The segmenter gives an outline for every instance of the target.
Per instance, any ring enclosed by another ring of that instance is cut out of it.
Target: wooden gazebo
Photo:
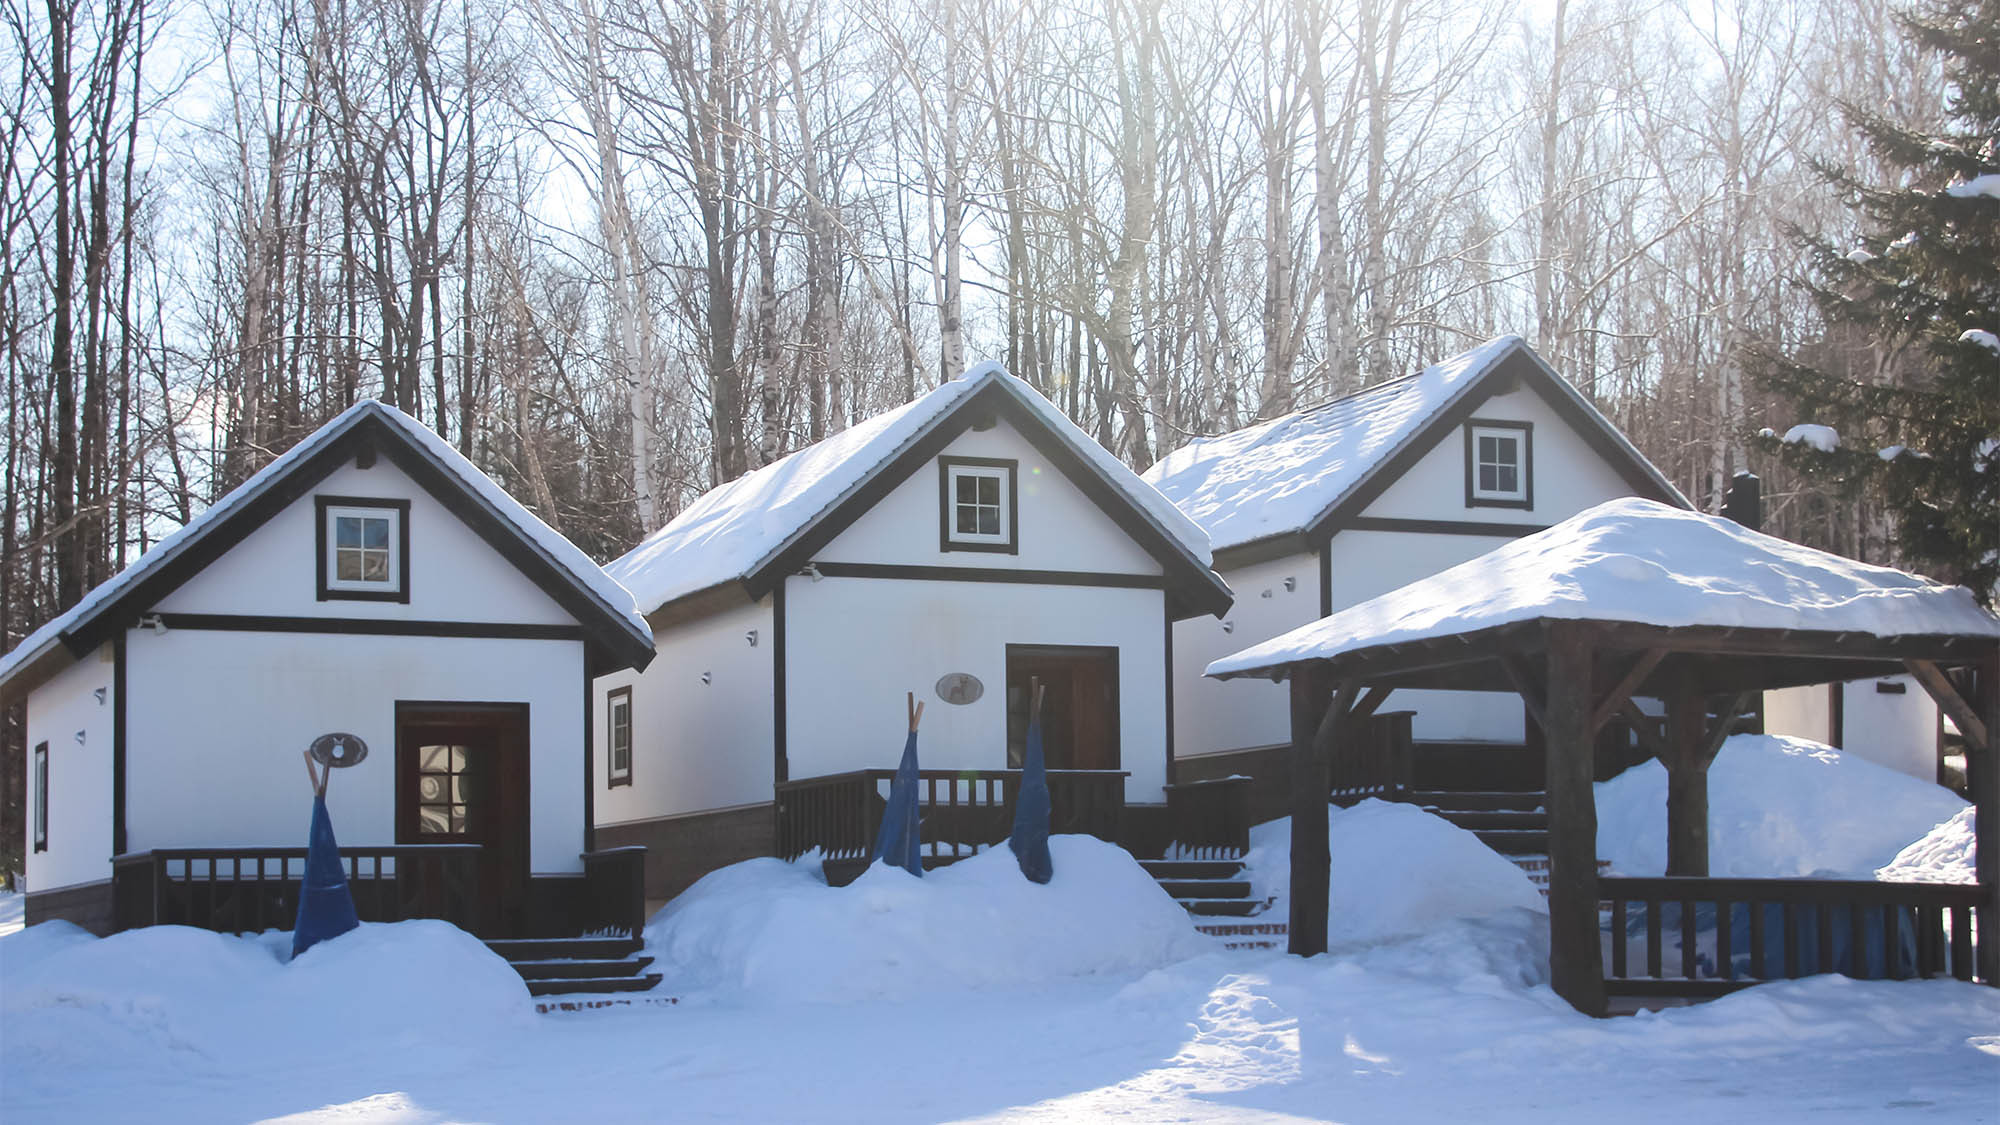
[[[1305,956],[1325,950],[1329,860],[1326,827],[1327,769],[1345,738],[1398,688],[1504,691],[1520,695],[1545,744],[1550,878],[1550,968],[1554,989],[1583,1013],[1603,1014],[1608,994],[1704,996],[1774,977],[1837,970],[1856,976],[1952,975],[2000,985],[2000,777],[1993,740],[2000,729],[2000,623],[1964,589],[1827,554],[1748,530],[1730,521],[1634,498],[1609,502],[1478,558],[1215,662],[1208,675],[1290,680],[1293,775],[1290,951]],[[1976,886],[1708,878],[1707,769],[1737,719],[1763,690],[1909,672],[1963,733],[1976,816]],[[1616,717],[1626,720],[1668,770],[1669,871],[1659,879],[1599,879],[1592,753],[1599,731]],[[1667,973],[1661,932],[1667,918],[1678,926],[1680,971]],[[1643,925],[1644,966],[1627,963],[1628,927]],[[1714,963],[1697,969],[1697,926],[1715,951]],[[1749,965],[1740,969],[1731,939],[1749,938]],[[1659,700],[1649,716],[1635,700]]]

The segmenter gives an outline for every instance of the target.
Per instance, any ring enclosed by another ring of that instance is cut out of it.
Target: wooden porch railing
[[[828,861],[865,860],[871,851],[895,769],[868,769],[785,782],[776,787],[779,855],[788,861],[817,848]],[[969,856],[1008,837],[1021,778],[1020,770],[920,770],[919,785],[922,854],[930,866]],[[1115,843],[1123,815],[1125,771],[1087,770],[1049,770],[1052,834],[1091,834]]]
[[[1370,798],[1398,801],[1407,799],[1412,786],[1412,711],[1375,713],[1361,724],[1351,737],[1337,740],[1329,763],[1330,803],[1346,807]]]
[[[250,933],[289,928],[295,923],[307,849],[279,847],[157,849],[114,857],[112,892],[115,930],[162,924],[186,925],[228,933]],[[382,922],[418,918],[440,918],[476,934],[479,926],[479,844],[342,847],[340,852],[357,912],[361,920]]]
[[[1200,859],[1236,859],[1248,853],[1253,779],[1244,775],[1166,785],[1168,815],[1173,834],[1171,858]]]
[[[1599,897],[1609,908],[1608,994],[1643,997],[1713,997],[1760,982],[1833,972],[1860,979],[1903,979],[1948,976],[1971,981],[1976,965],[1972,918],[1983,891],[1971,885],[1797,879],[1627,878],[1599,878]]]

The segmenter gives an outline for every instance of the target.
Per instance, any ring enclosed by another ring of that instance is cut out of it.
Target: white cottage
[[[28,921],[66,917],[98,932],[167,920],[231,928],[289,927],[311,802],[300,754],[320,734],[345,731],[366,741],[367,759],[334,775],[328,798],[364,918],[441,913],[497,935],[573,931],[587,899],[582,854],[591,848],[592,781],[587,726],[592,677],[652,660],[651,634],[623,588],[417,420],[367,400],[330,421],[0,659],[0,702],[25,698],[29,755]]]
[[[932,836],[963,822],[965,840],[987,835],[1019,762],[1031,679],[1045,685],[1044,724],[1059,816],[1108,835],[1137,830],[1162,803],[1170,756],[1173,622],[1222,613],[1230,603],[1201,529],[1023,382],[990,365],[710,492],[606,571],[633,592],[658,641],[652,665],[599,679],[594,721],[601,769],[595,801],[599,842],[648,845],[648,897],[665,898],[709,870],[748,857],[818,848],[831,857],[864,851],[880,780],[897,762],[904,739],[906,691],[928,702],[919,741]],[[833,841],[818,816],[839,819],[844,838]]]
[[[1325,404],[1220,436],[1195,440],[1161,460],[1144,476],[1209,533],[1217,569],[1236,592],[1236,606],[1220,620],[1186,620],[1175,626],[1175,744],[1181,780],[1244,773],[1261,778],[1259,806],[1272,813],[1287,768],[1273,754],[1290,739],[1286,690],[1281,684],[1204,679],[1209,662],[1447,568],[1609,499],[1633,494],[1686,508],[1689,503],[1624,436],[1518,337],[1505,335],[1411,375]],[[1496,760],[1525,739],[1521,706],[1463,692],[1397,692],[1397,706],[1414,708],[1414,738],[1444,753],[1458,746]],[[1480,779],[1480,758],[1457,757],[1478,787],[1499,785],[1490,772]]]

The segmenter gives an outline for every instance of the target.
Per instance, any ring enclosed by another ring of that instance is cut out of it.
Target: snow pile
[[[16,891],[0,891],[0,938],[23,929],[24,913],[25,896]]]
[[[291,964],[283,960],[290,934],[237,937],[181,926],[155,926],[96,939],[65,923],[39,925],[0,941],[0,1017],[8,1027],[8,1053],[27,1052],[43,1064],[88,1065],[112,1058],[159,1053],[235,1061],[300,1053],[325,1044],[420,1048],[433,1044],[442,1030],[480,1037],[533,1018],[520,976],[476,939],[445,922],[370,924],[320,944]]]
[[[874,416],[824,440],[707,492],[639,545],[603,569],[631,592],[645,613],[687,595],[750,575],[892,460],[944,423],[958,406],[995,385],[1040,420],[1077,455],[1090,462],[1170,538],[1205,567],[1211,562],[1208,536],[1192,520],[1083,431],[1033,388],[990,361],[901,407]]]
[[[1788,736],[1736,735],[1727,740],[1709,771],[1710,873],[1717,877],[1820,877],[1868,879],[1900,857],[1898,853],[1968,807],[1950,791],[1818,743]],[[1666,771],[1653,759],[1597,785],[1598,855],[1624,876],[1664,875],[1667,860]]]
[[[1877,256],[1862,247],[1858,247],[1849,251],[1845,256],[1846,260],[1859,265],[1863,265],[1874,260]]]
[[[1961,183],[1950,185],[1944,189],[1947,194],[1956,198],[1975,198],[1981,196],[2000,198],[2000,173],[1986,173]]]
[[[1840,447],[1840,437],[1836,430],[1826,425],[1810,423],[1801,423],[1788,429],[1781,440],[1787,444],[1805,444],[1822,453],[1832,453]]]
[[[1990,331],[1979,329],[1967,329],[1957,338],[1959,342],[1976,344],[1994,352],[2000,352],[2000,336]]]
[[[1935,827],[1926,835],[1899,852],[1890,863],[1875,872],[1875,877],[1881,881],[1972,884],[1977,882],[1975,863],[1975,808],[1969,804],[1951,818]]]
[[[1042,887],[1025,880],[1011,851],[1002,845],[919,878],[876,864],[848,887],[828,887],[812,861],[749,860],[709,874],[655,915],[644,935],[670,990],[714,988],[778,1002],[850,1002],[876,997],[1030,986],[1090,975],[1140,972],[1205,952],[1210,948],[1193,929],[1186,914],[1123,849],[1088,836],[1064,835],[1049,839],[1055,877]]]
[[[1330,944],[1368,943],[1402,935],[1431,933],[1447,920],[1489,917],[1517,910],[1545,913],[1544,899],[1520,867],[1487,847],[1472,833],[1415,806],[1370,799],[1346,809],[1328,806],[1330,866],[1328,933]],[[1254,826],[1246,862],[1256,895],[1277,897],[1271,918],[1286,918],[1290,891],[1291,820],[1281,819]]]
[[[1466,632],[1536,619],[1621,621],[1660,626],[1702,625],[1859,633],[1885,637],[1916,633],[2000,637],[2000,620],[1978,606],[1970,591],[1897,570],[1864,564],[1749,530],[1731,520],[1630,497],[1602,503],[1541,532],[1522,537],[1476,558],[1216,661],[1207,668],[1209,676],[1257,675],[1301,660],[1328,659],[1350,651]]]

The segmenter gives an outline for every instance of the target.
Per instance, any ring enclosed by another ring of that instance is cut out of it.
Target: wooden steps
[[[1411,800],[1428,811],[1472,832],[1489,847],[1506,857],[1546,855],[1548,846],[1545,794],[1537,791],[1470,791],[1428,790],[1411,793]]]
[[[507,960],[525,982],[531,996],[538,997],[596,994],[645,993],[661,983],[662,974],[645,972],[654,958],[638,954],[643,942],[636,938],[581,937],[557,939],[499,939],[486,941],[487,946]],[[538,1004],[542,1011],[571,1007],[570,1004]]]
[[[1232,948],[1258,948],[1263,946],[1233,941],[1243,936],[1232,932],[1246,924],[1227,920],[1257,917],[1270,907],[1271,899],[1255,899],[1243,865],[1239,860],[1140,860],[1141,866],[1195,919],[1197,930],[1220,937]]]

